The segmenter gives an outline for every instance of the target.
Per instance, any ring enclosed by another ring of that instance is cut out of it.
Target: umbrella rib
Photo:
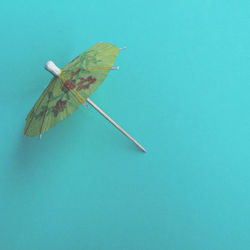
[[[111,67],[107,67],[97,68],[87,68],[86,71],[110,71],[112,69],[112,65]]]
[[[51,100],[51,95],[52,97],[53,93],[56,83],[56,81],[55,81],[51,94],[49,97],[48,101],[47,106],[46,112],[44,113],[42,122],[40,131],[40,135],[42,132],[43,126],[45,119],[45,117],[47,113],[49,104]]]

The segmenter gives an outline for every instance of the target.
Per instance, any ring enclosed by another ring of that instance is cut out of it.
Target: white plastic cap
[[[45,69],[51,73],[55,76],[58,76],[61,72],[61,70],[57,67],[53,61],[48,61],[45,65]]]

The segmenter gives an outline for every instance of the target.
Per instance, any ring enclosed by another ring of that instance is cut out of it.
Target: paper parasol
[[[65,119],[75,111],[82,104],[87,102],[92,106],[118,129],[132,141],[144,152],[147,151],[117,124],[98,107],[88,98],[98,87],[105,79],[110,70],[114,69],[118,69],[118,67],[113,67],[114,62],[119,52],[123,48],[119,49],[115,46],[111,44],[102,42],[97,44],[76,58],[61,70],[51,61],[47,62],[45,68],[54,75],[48,86],[37,101],[32,109],[27,116],[26,121],[26,125],[24,129],[24,135],[32,137],[37,136],[41,137],[42,134],[52,128],[59,122]]]

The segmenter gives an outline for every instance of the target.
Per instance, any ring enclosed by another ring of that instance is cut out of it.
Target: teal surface
[[[1,122],[0,195],[0,250],[197,250],[250,250],[250,202],[249,198],[250,178],[250,2],[246,0],[235,0],[119,1],[115,0],[103,1],[0,1],[1,90],[0,99]],[[103,84],[92,96],[92,100],[141,143],[149,151],[145,154],[140,152],[126,137],[121,134],[92,108],[79,110],[45,134],[40,142],[37,138],[24,138],[23,133],[25,118],[51,77],[43,68],[46,61],[52,60],[61,68],[76,56],[100,41],[111,42],[119,47],[127,46],[127,50],[121,52],[115,64],[120,66],[120,70],[111,72]]]

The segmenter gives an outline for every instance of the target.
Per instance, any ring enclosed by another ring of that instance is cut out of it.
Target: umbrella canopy
[[[87,99],[97,88],[104,80],[111,69],[117,56],[119,53],[119,49],[114,45],[107,43],[99,43],[94,46],[76,58],[62,69],[58,73],[50,82],[27,116],[26,121],[26,125],[24,129],[24,134],[27,136],[33,137],[41,134],[47,131],[53,127],[59,122],[65,119],[75,111],[80,105],[84,103]]]

